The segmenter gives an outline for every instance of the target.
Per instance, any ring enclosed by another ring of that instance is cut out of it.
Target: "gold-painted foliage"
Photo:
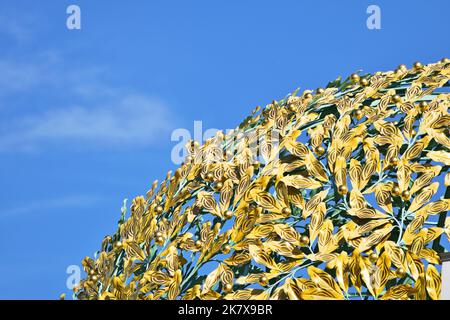
[[[439,252],[446,250],[440,244],[441,237],[450,237],[450,218],[446,218],[450,205],[450,132],[449,95],[450,62],[444,61],[410,70],[402,67],[397,70],[334,81],[317,93],[307,90],[300,95],[295,93],[280,101],[275,101],[263,108],[258,107],[236,129],[225,134],[221,132],[201,145],[194,141],[186,146],[190,154],[179,168],[160,183],[156,181],[145,195],[133,200],[129,216],[124,205],[117,233],[105,238],[95,259],[86,257],[82,264],[87,275],[75,289],[75,298],[83,299],[439,299],[441,288]]]

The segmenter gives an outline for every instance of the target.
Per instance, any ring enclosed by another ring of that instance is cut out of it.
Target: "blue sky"
[[[175,143],[170,141],[170,133],[178,127],[193,130],[194,120],[202,120],[204,128],[234,128],[256,106],[284,96],[297,88],[314,89],[341,75],[345,76],[360,69],[370,72],[393,69],[400,63],[411,65],[416,59],[428,64],[450,55],[450,44],[448,40],[450,2],[446,1],[260,1],[75,1],[50,0],[44,1],[0,0],[0,275],[0,298],[53,299],[66,290],[67,266],[80,263],[84,256],[91,255],[98,249],[103,236],[114,232],[123,201],[145,193],[154,179],[163,179],[167,171],[175,167],[170,158],[170,152]],[[82,30],[67,30],[66,25],[66,7],[72,3],[81,7]],[[381,30],[368,30],[366,9],[370,3],[381,7]]]

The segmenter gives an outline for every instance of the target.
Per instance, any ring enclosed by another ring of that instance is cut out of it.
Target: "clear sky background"
[[[48,0],[44,1],[0,0],[0,298],[58,298],[60,293],[66,292],[66,268],[98,250],[102,237],[115,231],[123,199],[145,194],[154,179],[163,179],[167,171],[175,168],[169,155],[175,143],[170,140],[171,132],[178,127],[193,130],[194,120],[202,120],[204,128],[234,128],[255,107],[283,97],[297,88],[314,89],[341,75],[345,76],[360,69],[369,72],[394,69],[400,62],[409,65],[418,60],[428,64],[450,55],[449,28],[450,2],[446,0],[346,1],[164,1]],[[367,8],[371,3],[381,7],[381,31],[366,28]],[[81,30],[68,30],[66,9],[71,3],[81,7]]]

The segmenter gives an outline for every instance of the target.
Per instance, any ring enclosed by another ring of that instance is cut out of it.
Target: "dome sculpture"
[[[125,204],[116,234],[105,237],[95,258],[85,257],[83,266],[87,275],[73,291],[76,299],[439,299],[441,286],[439,254],[449,248],[450,220],[446,216],[450,206],[450,134],[449,95],[450,60],[445,59],[429,65],[416,64],[410,69],[403,65],[392,71],[369,74],[354,74],[343,80],[339,78],[322,89],[294,93],[263,108],[257,107],[235,130],[219,133],[201,145],[193,140],[187,146],[189,153],[183,164],[159,184],[156,180],[148,192],[132,201],[129,215]]]

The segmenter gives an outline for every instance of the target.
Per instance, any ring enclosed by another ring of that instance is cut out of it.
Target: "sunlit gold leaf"
[[[438,300],[440,299],[441,291],[441,279],[440,274],[436,268],[433,265],[429,264],[427,268],[426,275],[426,288],[428,293],[433,300]]]
[[[345,299],[339,286],[331,276],[327,273],[322,270],[312,266],[309,266],[307,271],[312,281],[316,284],[317,288],[327,291],[330,298],[337,299]],[[305,299],[305,297],[311,297],[311,293],[302,294],[302,298]],[[314,293],[313,296],[320,292],[321,294],[322,290]]]

